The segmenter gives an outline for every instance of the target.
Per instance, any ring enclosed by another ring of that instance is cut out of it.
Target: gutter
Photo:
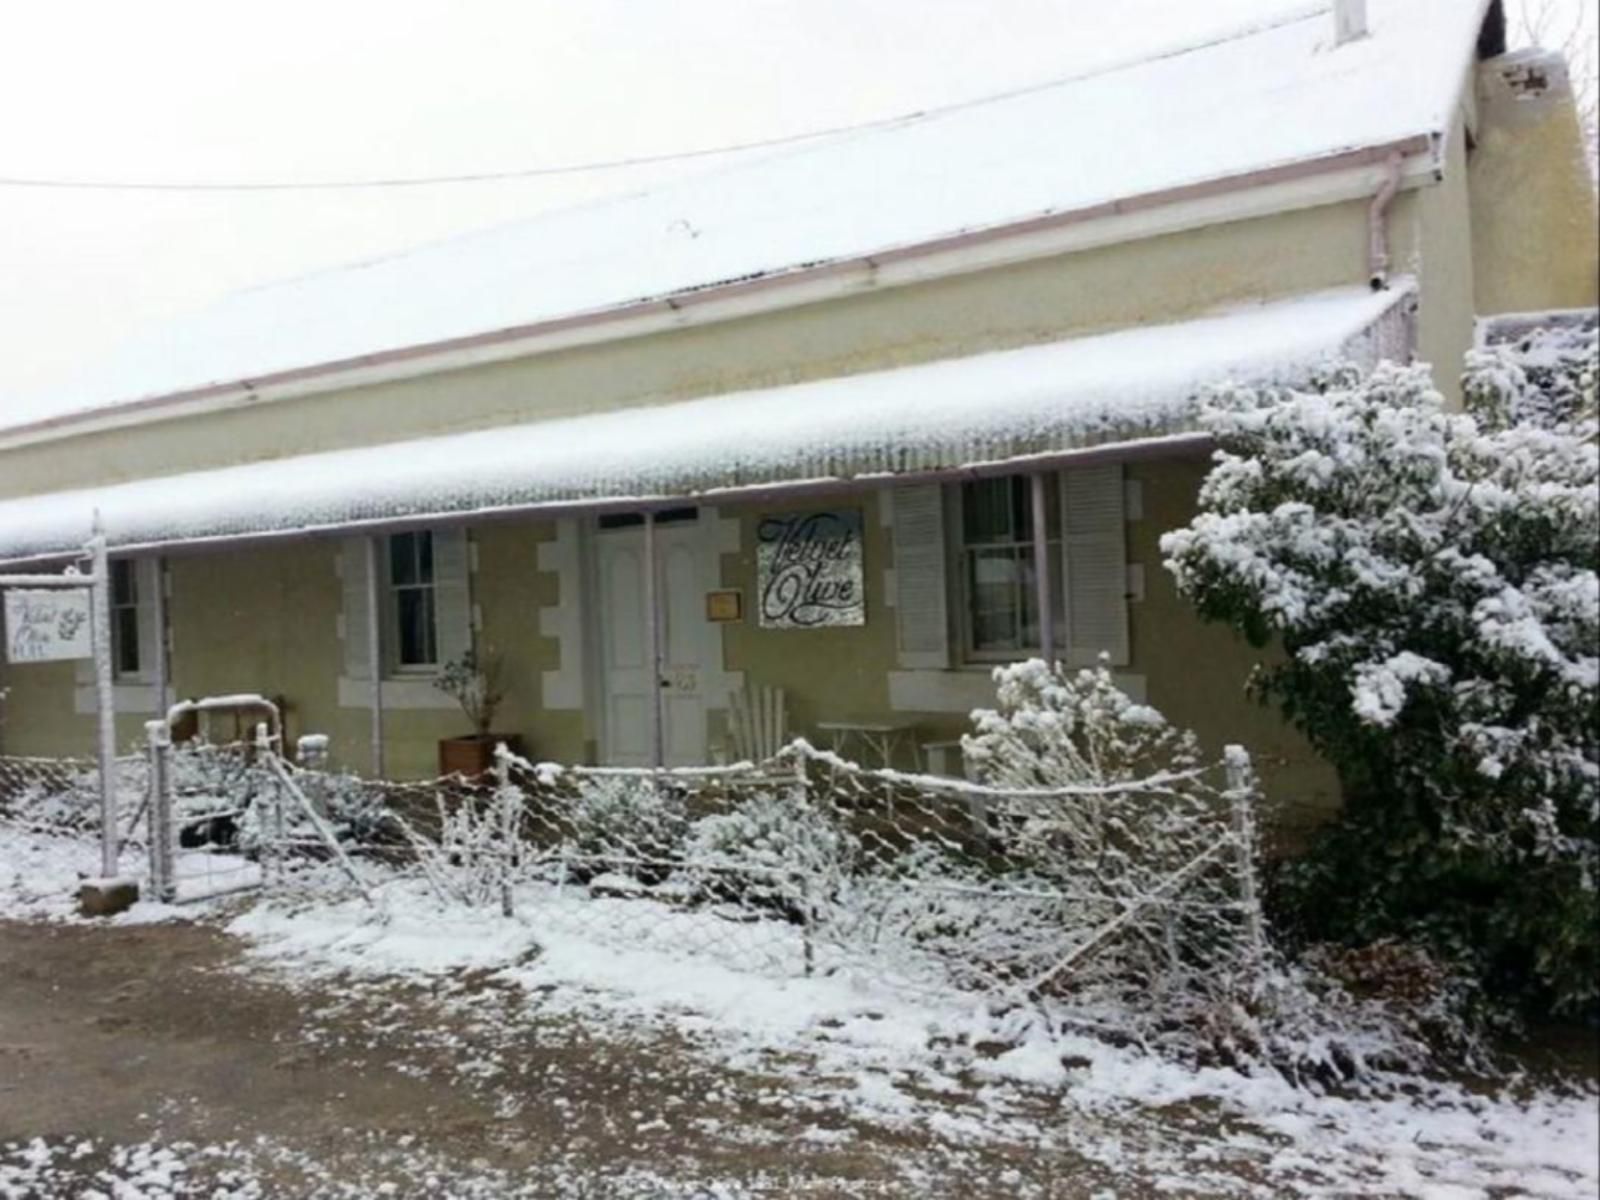
[[[296,388],[297,394],[338,388],[341,376],[491,350],[513,348],[517,343],[567,334],[592,343],[628,335],[615,327],[652,317],[661,320],[663,328],[687,322],[709,306],[785,293],[788,305],[825,297],[819,294],[797,295],[807,290],[834,295],[855,286],[881,285],[883,271],[1117,218],[1130,218],[1162,209],[1384,164],[1398,188],[1400,166],[1408,156],[1436,153],[1434,137],[1425,134],[1226,177],[1154,191],[1068,211],[1050,213],[842,259],[816,263],[632,301],[607,308],[460,337],[382,351],[108,405],[0,429],[0,448],[69,436],[97,428],[142,424],[182,415],[164,410],[191,406],[228,407],[261,402],[267,389]],[[982,269],[982,264],[950,267],[945,273]],[[1053,251],[1045,248],[1018,257],[1040,257]],[[785,300],[768,300],[767,308],[784,307]],[[441,361],[435,369],[449,369],[453,364]]]

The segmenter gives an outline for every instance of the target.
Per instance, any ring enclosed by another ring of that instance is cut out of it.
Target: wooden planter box
[[[494,763],[494,748],[503,741],[513,752],[520,753],[520,739],[514,734],[491,733],[483,735],[471,735],[442,739],[438,743],[440,775],[458,774],[467,778],[476,779],[492,771]]]

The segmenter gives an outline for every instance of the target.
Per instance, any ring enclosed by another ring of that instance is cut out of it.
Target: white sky
[[[1276,13],[1310,7],[1306,0],[616,0],[284,0],[246,6],[221,0],[0,0],[0,176],[159,180],[297,180],[467,173],[663,152],[771,137],[928,107],[1074,72]],[[642,185],[666,167],[522,181],[362,192],[180,194],[0,189],[0,402],[77,367],[138,329],[236,289]],[[1590,15],[1597,0],[1528,0]]]

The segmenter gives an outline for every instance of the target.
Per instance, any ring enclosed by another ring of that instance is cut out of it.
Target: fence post
[[[519,805],[511,784],[511,753],[504,741],[496,744],[494,755],[495,801],[499,811],[501,827],[500,879],[499,883],[502,915],[507,918],[515,916],[513,885]]]
[[[263,805],[257,813],[257,828],[262,841],[263,860],[262,865],[263,882],[275,878],[281,882],[283,873],[282,860],[283,848],[282,787],[263,766],[263,774],[272,778],[271,803],[270,810]],[[272,740],[265,721],[255,726],[254,746],[257,756],[262,759],[273,753]]]
[[[1249,959],[1253,989],[1264,960],[1265,941],[1257,878],[1257,832],[1254,802],[1257,792],[1257,781],[1248,752],[1242,746],[1231,744],[1224,748],[1225,771],[1242,912]]]
[[[173,852],[173,832],[171,814],[171,792],[170,759],[172,745],[169,726],[165,720],[153,720],[146,723],[146,732],[150,770],[147,837],[152,891],[157,900],[168,903],[175,901],[177,892]]]
[[[815,940],[814,935],[815,913],[810,875],[807,867],[803,866],[798,873],[800,900],[804,976],[813,976],[815,964]],[[792,796],[796,808],[804,812],[810,801],[806,753],[797,750],[794,757],[794,782]]]

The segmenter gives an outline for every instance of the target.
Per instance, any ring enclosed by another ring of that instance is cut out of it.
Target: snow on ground
[[[571,1016],[621,1039],[673,1036],[729,1068],[781,1075],[796,1104],[854,1121],[979,1141],[1001,1139],[1065,1148],[1145,1185],[1195,1187],[1219,1194],[1352,1193],[1467,1197],[1492,1195],[1593,1196],[1600,1183],[1600,1099],[1592,1089],[1479,1095],[1455,1082],[1439,1082],[1367,1097],[1327,1096],[1293,1088],[1276,1076],[1247,1077],[1223,1068],[1198,1070],[1080,1036],[1048,1033],[1022,1013],[992,1016],[976,998],[905,993],[858,972],[814,978],[736,970],[699,955],[690,957],[479,912],[443,914],[423,890],[388,888],[381,920],[357,899],[313,904],[260,902],[228,925],[284,972],[347,979],[354,990],[384,977],[474,972],[518,985],[530,1013]],[[462,1071],[491,1078],[502,1069],[493,1047],[478,1046]],[[460,988],[450,1003],[470,1009],[484,992]]]
[[[1443,1197],[1592,1197],[1600,1187],[1600,1097],[1589,1083],[1562,1091],[1512,1079],[1496,1094],[1482,1094],[1454,1081],[1415,1081],[1368,1096],[1329,1096],[1291,1087],[1275,1075],[1249,1077],[1224,1069],[1196,1069],[1081,1036],[1049,1032],[1025,1010],[991,1014],[977,997],[898,988],[858,968],[805,979],[782,961],[758,969],[737,953],[683,952],[681,938],[629,944],[591,926],[546,919],[528,902],[520,919],[478,910],[443,910],[418,882],[396,881],[384,889],[378,910],[351,895],[288,893],[210,907],[141,905],[118,921],[217,917],[248,944],[251,971],[264,963],[287,985],[302,981],[382,1011],[418,1040],[455,1046],[453,1086],[503,1091],[506,1104],[517,1104],[516,1039],[530,1020],[567,1021],[612,1044],[678,1044],[712,1067],[773,1080],[770,1097],[810,1119],[808,1139],[848,1141],[862,1125],[976,1146],[1001,1143],[1071,1153],[1106,1168],[1133,1189],[1174,1188],[1218,1195],[1353,1194]],[[107,1198],[180,1195],[259,1196],[263,1171],[285,1166],[270,1148],[37,1145],[0,1147],[0,1200],[35,1194],[78,1156],[94,1155],[92,1177]],[[0,826],[0,919],[68,918],[77,877],[98,867],[92,840]],[[510,1181],[486,1178],[458,1185],[455,1195],[521,1195]],[[203,1191],[161,1182],[185,1170],[206,1181]],[[432,982],[431,1009],[403,987]],[[711,1133],[736,1143],[742,1131],[726,1121]],[[451,1031],[466,1021],[471,1045]],[[314,1024],[301,1032],[313,1043],[322,1035]],[[548,1179],[539,1195],[564,1194]],[[667,1114],[637,1114],[645,1126]]]
[[[76,914],[76,894],[83,881],[100,876],[100,849],[96,840],[77,834],[0,823],[0,919],[44,920],[69,918]],[[115,919],[124,922],[170,919],[176,914],[170,907],[143,902]],[[134,877],[142,872],[141,850],[130,848],[124,850],[119,861],[119,872]]]

